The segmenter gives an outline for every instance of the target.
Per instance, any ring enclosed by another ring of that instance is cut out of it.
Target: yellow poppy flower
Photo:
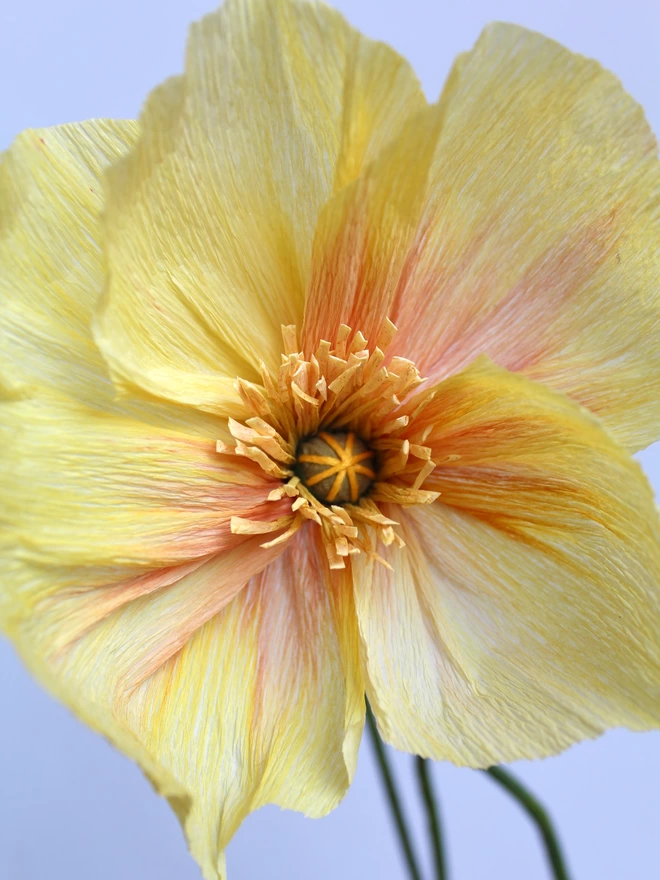
[[[455,65],[439,103],[428,105],[409,66],[388,47],[366,40],[331,9],[292,0],[232,0],[191,30],[185,73],[155,90],[137,122],[91,122],[23,133],[0,166],[0,569],[0,622],[31,670],[49,689],[138,763],[178,813],[205,878],[225,877],[224,849],[246,814],[268,802],[321,817],[340,802],[353,776],[368,695],[384,738],[402,750],[470,766],[548,755],[619,724],[640,731],[660,723],[660,525],[649,486],[631,453],[660,437],[660,175],[654,139],[641,111],[611,74],[543,37],[512,25],[492,25]]]

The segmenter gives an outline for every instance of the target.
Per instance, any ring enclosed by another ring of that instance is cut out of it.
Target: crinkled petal
[[[171,586],[121,607],[81,635],[70,630],[70,615],[80,598],[72,595],[65,603],[43,602],[13,627],[12,634],[24,659],[50,689],[128,754],[138,760],[158,789],[170,799],[186,830],[191,850],[208,880],[225,876],[223,849],[242,820],[251,811],[270,801],[318,817],[334,807],[344,795],[354,771],[364,714],[364,689],[360,678],[357,627],[350,583],[345,575],[329,572],[315,528],[302,530],[285,548],[259,549],[258,536],[213,562],[214,570],[201,569]],[[222,597],[225,605],[172,652],[179,614],[206,589],[207,580]],[[229,601],[225,600],[245,582],[246,586]]]
[[[306,347],[314,346],[320,333],[331,339],[341,321],[373,339],[386,315],[400,328],[392,351],[415,361],[421,372],[436,381],[457,371],[484,352],[501,365],[562,391],[597,413],[620,442],[635,450],[660,437],[660,170],[656,142],[640,108],[625,92],[616,78],[596,64],[537,34],[512,25],[489,25],[471,52],[459,58],[439,104],[422,112],[350,189],[333,196],[318,225],[304,336]]]
[[[11,550],[2,563],[12,569],[3,576],[0,609],[7,604],[12,615],[47,595],[57,595],[64,587],[71,590],[101,587],[113,581],[129,581],[139,591],[140,578],[148,572],[201,560],[230,548],[241,540],[230,532],[230,519],[235,515],[269,519],[285,513],[286,503],[266,502],[273,485],[252,462],[216,454],[214,437],[202,438],[147,425],[131,419],[99,413],[44,391],[39,398],[6,402],[0,406],[0,528]]]
[[[405,548],[384,551],[393,571],[356,555],[352,560],[357,611],[363,643],[368,693],[385,739],[401,749],[474,767],[556,753],[570,744],[618,725],[641,731],[660,725],[660,525],[651,490],[637,464],[591,416],[558,393],[484,362],[441,384],[424,417],[433,428],[427,441],[439,466],[424,486],[442,493],[434,505],[385,512],[401,522]]]
[[[99,237],[99,219],[103,198],[102,172],[107,165],[123,156],[137,139],[138,123],[118,121],[94,121],[23,132],[4,156],[0,168],[0,385],[16,393],[30,392],[42,386],[54,388],[93,407],[112,404],[114,390],[89,328],[93,307],[103,288],[103,268]]]
[[[106,221],[109,282],[96,325],[96,338],[119,384],[138,387],[168,398],[226,415],[235,377],[257,379],[261,361],[276,369],[281,361],[281,324],[300,323],[309,268],[312,236],[319,211],[334,187],[346,185],[399,130],[408,115],[426,104],[410,66],[390,49],[361,37],[327,6],[287,0],[229,0],[221,9],[192,27],[184,76],[167,82],[151,95],[141,119],[143,135],[136,149],[110,171]]]
[[[222,430],[215,419],[171,403],[164,405],[155,400],[119,398],[91,332],[92,313],[103,288],[104,264],[101,243],[100,217],[103,207],[103,171],[127,152],[138,138],[138,126],[136,122],[102,120],[24,131],[4,155],[0,167],[0,399],[18,399],[49,390],[71,398],[94,410],[130,416],[169,428],[174,427],[206,437]]]

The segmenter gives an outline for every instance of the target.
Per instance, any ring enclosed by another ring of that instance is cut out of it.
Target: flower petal
[[[265,557],[282,551],[254,549],[255,538],[217,563],[218,589],[225,590],[233,574],[236,587],[252,568],[254,575],[243,590],[146,679],[142,674],[162,638],[161,625],[169,626],[185,603],[184,593],[196,594],[196,573],[176,585],[118,610],[81,637],[66,639],[69,608],[59,603],[43,603],[13,629],[12,635],[27,663],[55,694],[141,764],[160,792],[167,795],[184,825],[192,851],[207,878],[225,877],[223,849],[247,813],[270,801],[317,817],[336,806],[353,776],[364,713],[363,685],[360,678],[357,628],[350,585],[345,575],[329,572],[315,529],[305,529],[285,547],[284,553],[259,575]]]
[[[428,442],[439,465],[425,486],[442,493],[436,504],[385,513],[401,522],[406,548],[387,550],[393,572],[353,556],[356,605],[366,657],[367,691],[385,738],[398,748],[475,767],[551,754],[615,725],[642,731],[660,725],[660,524],[650,489],[639,467],[589,415],[555,392],[489,364],[479,364],[439,385],[436,397],[423,415],[434,425]]]
[[[112,405],[114,391],[101,356],[93,341],[89,325],[94,304],[102,290],[103,268],[99,240],[99,218],[103,195],[102,172],[107,165],[123,156],[137,139],[138,127],[134,122],[94,121],[23,132],[3,157],[0,171],[0,385],[17,393],[45,385],[85,402],[88,406]]]
[[[131,589],[143,592],[138,579],[150,571],[204,559],[241,542],[230,530],[231,516],[242,515],[252,519],[276,517],[286,512],[286,505],[266,501],[273,484],[255,465],[215,453],[215,437],[203,438],[151,427],[131,419],[98,413],[66,399],[43,393],[38,398],[2,403],[0,433],[0,522],[12,551],[5,562],[15,569],[3,579],[3,605],[10,595],[21,609],[63,588],[82,589],[101,587],[112,581],[131,581]]]
[[[635,450],[660,437],[660,170],[656,143],[640,108],[623,90],[617,79],[598,65],[541,36],[512,25],[489,25],[471,53],[459,58],[440,103],[412,121],[398,141],[347,191],[335,195],[319,224],[312,286],[307,307],[305,344],[314,344],[320,325],[329,339],[341,321],[373,338],[386,314],[400,329],[391,351],[412,359],[434,381],[456,372],[484,352],[503,366],[559,389],[600,415],[620,442]]]
[[[325,6],[285,0],[229,0],[221,9],[192,27],[184,76],[164,83],[149,99],[141,120],[143,136],[134,152],[110,171],[107,222],[109,283],[96,326],[96,337],[118,382],[226,415],[234,377],[257,380],[261,360],[276,368],[281,364],[281,324],[300,323],[316,217],[333,188],[347,184],[397,132],[408,114],[426,105],[419,84],[407,64],[389,48],[362,38],[334,11]]]
[[[165,405],[155,400],[118,398],[103,359],[93,339],[90,325],[93,310],[103,287],[104,269],[100,238],[104,169],[127,152],[138,137],[138,124],[133,122],[101,120],[22,132],[3,157],[0,172],[0,399],[16,399],[48,389],[72,398],[90,408],[130,416],[149,423],[208,437],[217,428],[217,420],[170,403]]]

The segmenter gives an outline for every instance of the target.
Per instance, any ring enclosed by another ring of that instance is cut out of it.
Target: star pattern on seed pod
[[[374,459],[374,453],[352,432],[329,433],[324,431],[301,443],[298,461],[302,478],[305,484],[319,500],[329,503],[357,502],[375,478],[375,471],[366,464]],[[335,454],[321,454],[329,451]]]

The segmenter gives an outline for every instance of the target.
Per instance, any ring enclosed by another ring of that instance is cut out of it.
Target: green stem
[[[411,880],[421,880],[421,876],[412,847],[410,837],[398,794],[380,735],[370,706],[367,701],[366,712],[367,725],[371,736],[379,767],[388,798],[392,814],[396,824],[399,837],[407,865]]]
[[[485,772],[513,796],[536,824],[538,830],[542,837],[545,847],[546,854],[552,868],[555,880],[569,880],[569,875],[557,836],[546,810],[526,788],[506,770],[499,766],[489,767]]]
[[[419,784],[422,791],[427,813],[428,830],[431,838],[435,868],[436,880],[446,880],[446,870],[438,808],[433,790],[431,776],[429,770],[429,762],[418,755],[415,760]]]

